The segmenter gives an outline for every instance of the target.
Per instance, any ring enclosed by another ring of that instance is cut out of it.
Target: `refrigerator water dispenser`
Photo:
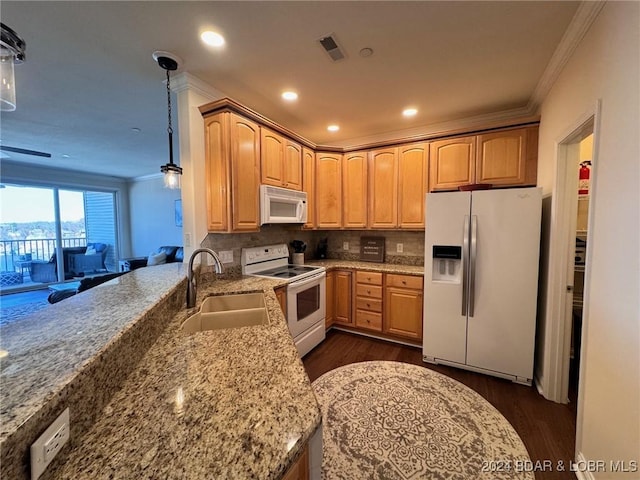
[[[461,274],[462,250],[461,246],[433,245],[432,277],[432,281],[437,282],[460,284],[461,280]]]

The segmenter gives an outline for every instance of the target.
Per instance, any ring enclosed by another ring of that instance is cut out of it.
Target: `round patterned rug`
[[[423,367],[396,362],[375,361],[350,364],[326,373],[312,383],[323,415],[323,476],[324,480],[343,479],[348,480],[365,479],[494,480],[503,479],[534,480],[534,474],[524,471],[530,459],[522,441],[508,421],[489,403],[473,390],[448,377]]]

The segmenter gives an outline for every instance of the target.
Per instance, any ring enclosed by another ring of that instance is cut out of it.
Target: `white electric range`
[[[287,281],[287,322],[300,356],[303,356],[325,339],[325,332],[326,271],[325,267],[289,264],[289,251],[286,244],[274,245],[242,249],[241,260],[242,274],[270,278],[283,279]]]

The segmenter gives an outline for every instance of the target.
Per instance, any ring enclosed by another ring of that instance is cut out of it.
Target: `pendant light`
[[[173,163],[173,134],[171,112],[170,71],[175,71],[178,67],[178,62],[179,58],[169,52],[157,51],[153,53],[153,57],[161,68],[166,71],[166,83],[168,114],[168,128],[167,128],[169,144],[169,163],[162,165],[160,169],[164,176],[164,186],[171,189],[176,189],[180,188],[182,168]]]
[[[0,111],[14,111],[16,108],[16,96],[14,70],[14,64],[19,64],[25,61],[25,54],[26,44],[22,38],[16,34],[17,33],[4,24],[0,23],[1,30],[0,41]]]

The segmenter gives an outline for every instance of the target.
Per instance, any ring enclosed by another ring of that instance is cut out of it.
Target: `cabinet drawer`
[[[356,297],[356,308],[360,310],[364,310],[374,312],[382,312],[382,300],[375,299],[364,297]]]
[[[382,331],[382,313],[376,313],[359,310],[356,310],[356,318],[355,323],[357,327],[364,329],[373,330],[380,332]]]
[[[375,286],[363,284],[357,284],[356,289],[356,295],[359,296],[369,297],[376,298],[382,298],[382,286]]]
[[[419,276],[400,275],[392,274],[388,274],[386,280],[386,285],[395,287],[422,290],[423,286],[423,278]]]
[[[356,283],[375,285],[382,285],[382,273],[370,272],[361,271],[356,271]]]

